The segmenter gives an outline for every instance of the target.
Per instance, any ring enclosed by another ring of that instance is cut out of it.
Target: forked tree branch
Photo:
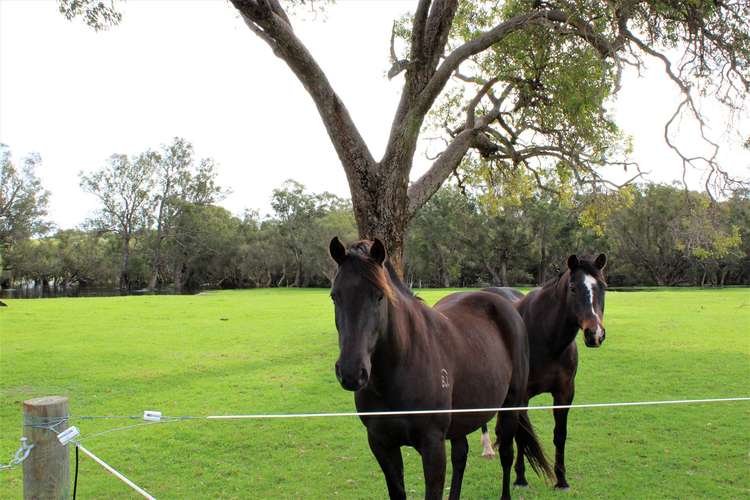
[[[408,189],[408,218],[413,217],[416,213],[440,187],[446,178],[456,169],[475,140],[478,134],[492,122],[498,118],[503,99],[494,100],[493,107],[481,117],[476,117],[476,107],[481,99],[486,96],[497,79],[485,83],[467,107],[467,117],[463,130],[458,131],[444,151],[437,158],[429,169],[415,182]],[[509,92],[507,86],[505,91]]]
[[[324,72],[302,42],[298,38],[293,31],[288,17],[277,0],[231,0],[251,29],[270,46],[278,57],[285,61],[311,96],[317,108],[332,142],[347,174],[352,191],[361,191],[360,177],[370,175],[375,162],[344,104],[333,89]]]

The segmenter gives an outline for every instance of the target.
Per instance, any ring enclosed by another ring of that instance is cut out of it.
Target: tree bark
[[[540,286],[544,284],[546,280],[547,256],[546,225],[544,222],[542,225],[540,239],[540,258],[538,276],[538,285]]]
[[[497,273],[493,266],[488,262],[485,262],[485,269],[490,273],[491,279],[491,284],[497,286],[495,285],[499,285],[502,283],[502,279]]]
[[[281,287],[283,283],[286,278],[286,266],[285,264],[282,268],[282,274],[276,285],[277,287]]]
[[[157,285],[158,278],[161,273],[161,242],[162,238],[161,234],[161,230],[160,226],[157,230],[157,241],[156,246],[152,263],[152,270],[148,285],[148,290],[155,290]]]
[[[129,274],[128,270],[129,266],[129,248],[130,236],[124,234],[122,244],[122,261],[119,280],[119,288],[121,292],[129,290]]]
[[[295,276],[294,280],[293,287],[298,288],[301,286],[302,267],[301,258],[297,255],[295,255],[296,264],[295,265]]]

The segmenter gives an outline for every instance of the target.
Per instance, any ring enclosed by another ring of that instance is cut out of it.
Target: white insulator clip
[[[62,446],[66,445],[80,435],[80,432],[78,428],[73,425],[64,431],[58,434],[58,439]]]
[[[157,422],[161,421],[162,413],[159,411],[152,411],[146,410],[145,412],[144,410],[143,420],[148,421],[152,421]]]

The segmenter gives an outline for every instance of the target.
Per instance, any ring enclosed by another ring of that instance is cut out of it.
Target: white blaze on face
[[[584,283],[588,291],[589,298],[591,310],[592,314],[597,318],[597,323],[595,335],[598,341],[600,341],[603,333],[602,326],[602,320],[596,312],[593,305],[595,287],[599,285],[597,281],[593,276],[586,275],[584,279]]]

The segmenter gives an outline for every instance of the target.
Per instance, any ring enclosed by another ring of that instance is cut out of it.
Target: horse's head
[[[585,258],[579,259],[575,254],[568,257],[569,278],[567,303],[579,326],[584,332],[584,339],[586,347],[599,347],[605,341],[605,330],[603,322],[605,293],[606,285],[601,271],[606,265],[606,254],[600,254],[594,261]]]
[[[367,385],[370,375],[372,355],[381,334],[387,329],[388,303],[393,293],[384,264],[386,257],[385,247],[380,240],[357,242],[347,251],[338,238],[334,237],[330,243],[329,250],[331,256],[338,266],[331,293],[335,308],[335,320],[339,338],[340,355],[335,365],[336,376],[343,388],[355,392]]]

